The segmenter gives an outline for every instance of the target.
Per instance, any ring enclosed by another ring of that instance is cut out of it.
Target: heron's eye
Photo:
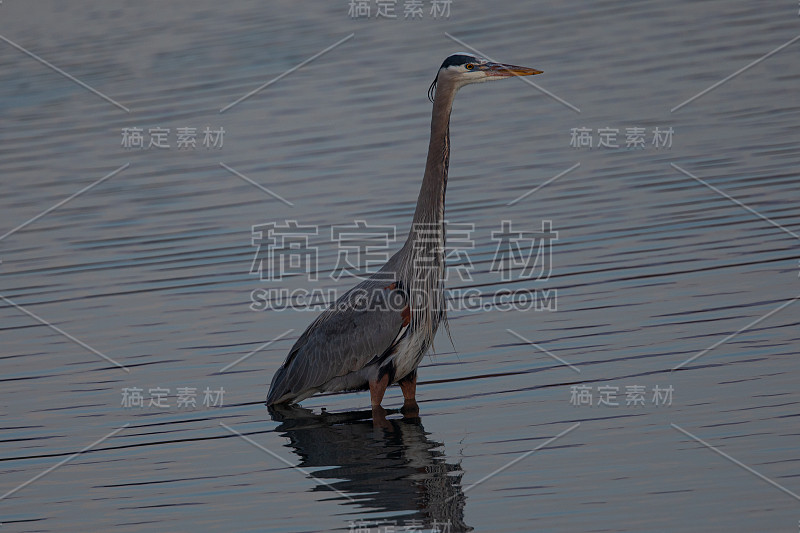
[[[468,70],[473,70],[474,66],[473,64],[469,63],[470,64],[466,64],[465,67]]]

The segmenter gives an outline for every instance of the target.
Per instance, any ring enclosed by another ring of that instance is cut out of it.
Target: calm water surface
[[[800,513],[799,294],[798,133],[800,94],[797,41],[673,112],[673,108],[799,35],[798,5],[743,2],[486,2],[454,0],[448,19],[433,19],[428,1],[421,20],[382,19],[350,18],[347,0],[222,3],[6,2],[0,4],[0,35],[101,92],[128,112],[0,41],[0,380],[0,520],[3,531],[321,531],[449,526],[451,531],[796,531]],[[466,48],[444,32],[499,60],[543,69],[533,81],[556,98],[518,80],[464,89],[454,108],[447,219],[473,225],[472,280],[450,279],[456,290],[548,289],[557,295],[557,311],[456,310],[449,314],[453,345],[442,331],[420,370],[419,417],[402,417],[399,390],[388,391],[388,426],[374,428],[366,394],[336,394],[309,399],[298,409],[270,414],[262,404],[269,380],[315,311],[251,311],[251,292],[267,288],[347,289],[353,278],[331,279],[339,255],[330,228],[356,221],[396,227],[398,242],[408,229],[424,165],[430,107],[424,93],[443,57]],[[297,277],[268,282],[250,273],[254,258],[252,226],[288,220],[318,227],[318,281]],[[503,279],[490,269],[503,219],[522,231],[537,231],[547,219],[558,233],[549,280]],[[125,149],[122,128],[168,128],[170,149]],[[351,34],[343,43],[229,109],[219,110]],[[197,128],[196,147],[177,149],[177,128]],[[203,147],[204,129],[225,130],[223,147]],[[572,130],[591,129],[592,148],[571,146]],[[653,129],[674,130],[670,147],[652,145]],[[630,128],[643,128],[645,145],[626,149]],[[142,388],[143,407],[125,407],[126,392]],[[655,388],[671,390],[670,402],[653,400]],[[222,167],[220,162],[271,191],[271,195]],[[576,405],[582,389],[592,405]]]

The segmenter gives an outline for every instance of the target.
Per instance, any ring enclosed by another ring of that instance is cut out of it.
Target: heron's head
[[[526,76],[540,74],[541,70],[494,62],[471,53],[461,52],[449,56],[445,59],[428,91],[429,98],[432,102],[437,84],[448,83],[453,85],[456,90],[465,85],[516,76]]]

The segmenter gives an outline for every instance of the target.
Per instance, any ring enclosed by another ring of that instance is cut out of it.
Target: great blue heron
[[[516,76],[526,76],[542,73],[535,69],[493,62],[469,53],[458,53],[446,57],[429,89],[429,97],[433,103],[430,139],[425,171],[410,232],[404,245],[380,270],[341,296],[331,308],[323,312],[302,334],[273,378],[266,401],[267,405],[298,402],[319,392],[369,389],[372,409],[379,409],[386,389],[390,384],[399,383],[404,397],[404,409],[416,409],[415,393],[418,365],[431,345],[440,322],[446,321],[443,284],[444,206],[450,151],[449,127],[452,105],[456,92],[465,85]]]

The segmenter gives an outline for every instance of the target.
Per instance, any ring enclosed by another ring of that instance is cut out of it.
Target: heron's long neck
[[[448,84],[441,84],[436,90],[436,96],[433,106],[431,125],[431,133],[425,171],[413,220],[414,224],[441,224],[444,216],[444,203],[448,172],[450,152],[449,126],[452,106],[456,90]]]
[[[444,283],[443,273],[444,267],[443,249],[444,245],[444,204],[449,162],[449,126],[451,109],[456,89],[447,82],[437,86],[431,121],[431,134],[426,166],[411,230],[405,248],[399,278],[412,296],[410,305],[412,326],[424,333],[430,343],[433,339],[438,323],[446,317],[443,295]]]

